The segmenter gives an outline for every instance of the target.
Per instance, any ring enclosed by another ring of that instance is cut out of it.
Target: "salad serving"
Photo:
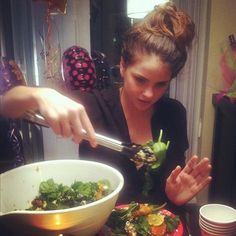
[[[125,207],[118,207],[113,210],[106,224],[111,230],[111,236],[172,236],[177,229],[181,223],[179,217],[175,215],[164,209],[165,204],[161,205],[140,204],[135,202],[131,202],[130,204]]]
[[[84,205],[93,202],[102,198],[108,195],[112,190],[110,184],[108,180],[101,180],[97,182],[89,182],[75,181],[71,186],[55,183],[53,179],[49,179],[40,183],[39,190],[39,194],[31,202],[31,206],[27,210],[56,210],[69,208]]]
[[[150,173],[158,170],[164,161],[166,157],[166,153],[170,144],[170,142],[165,143],[162,141],[163,131],[161,128],[160,133],[158,139],[156,142],[152,141],[147,142],[145,145],[133,145],[137,150],[136,154],[132,157],[131,156],[131,160],[135,162],[137,166],[141,165],[144,170],[145,176],[145,180],[143,188],[143,193],[144,195],[148,195],[149,191],[152,189],[153,185],[152,180],[150,176]]]

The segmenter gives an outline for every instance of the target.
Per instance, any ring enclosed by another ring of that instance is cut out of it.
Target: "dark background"
[[[96,50],[104,53],[107,57],[111,65],[115,65],[119,64],[122,38],[123,33],[129,28],[131,24],[130,18],[127,17],[127,13],[126,6],[127,0],[90,0],[90,10],[91,14],[90,18],[91,42],[91,51]]]

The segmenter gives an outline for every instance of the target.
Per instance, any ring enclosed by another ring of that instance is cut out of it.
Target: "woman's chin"
[[[138,110],[143,112],[148,110],[152,108],[152,104],[151,103],[139,102],[137,103],[139,104],[136,104],[137,111]]]

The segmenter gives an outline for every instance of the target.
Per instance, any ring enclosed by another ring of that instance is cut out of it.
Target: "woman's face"
[[[169,65],[162,62],[157,56],[153,55],[144,55],[138,57],[134,63],[125,67],[125,66],[121,58],[120,68],[121,76],[123,77],[124,83],[123,91],[126,102],[138,110],[143,111],[150,109],[156,101],[158,101],[163,95],[168,87],[169,83],[171,79],[171,71]]]

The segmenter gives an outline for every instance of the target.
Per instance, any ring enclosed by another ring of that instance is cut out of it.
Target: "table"
[[[201,235],[198,221],[199,219],[199,212],[200,206],[196,204],[186,204],[188,205],[184,206],[185,216],[185,220],[182,219],[182,221],[186,221],[187,222],[182,222],[185,227],[186,225],[188,226],[183,228],[185,228],[184,235],[182,236],[197,236]],[[4,225],[1,224],[1,220],[0,222],[0,235],[3,236],[25,236],[27,235],[23,235],[19,234],[19,231],[16,235],[16,233],[9,232]],[[72,235],[62,235],[65,236],[74,236]],[[101,236],[101,234],[99,234],[95,236]],[[26,236],[34,236],[36,235],[29,235]],[[105,236],[107,236],[106,234]]]
[[[196,204],[188,204],[185,206],[186,218],[187,224],[190,232],[186,233],[186,236],[192,235],[190,236],[199,236],[201,235],[200,231],[199,222],[199,210],[201,206]]]
[[[184,232],[183,236],[200,236],[201,234],[199,224],[199,210],[201,206],[197,204],[193,203],[188,203],[190,204],[186,204],[184,207],[185,216],[183,216],[185,219],[182,218],[181,220],[184,226]],[[105,235],[99,234],[95,236],[107,236],[109,235]]]

